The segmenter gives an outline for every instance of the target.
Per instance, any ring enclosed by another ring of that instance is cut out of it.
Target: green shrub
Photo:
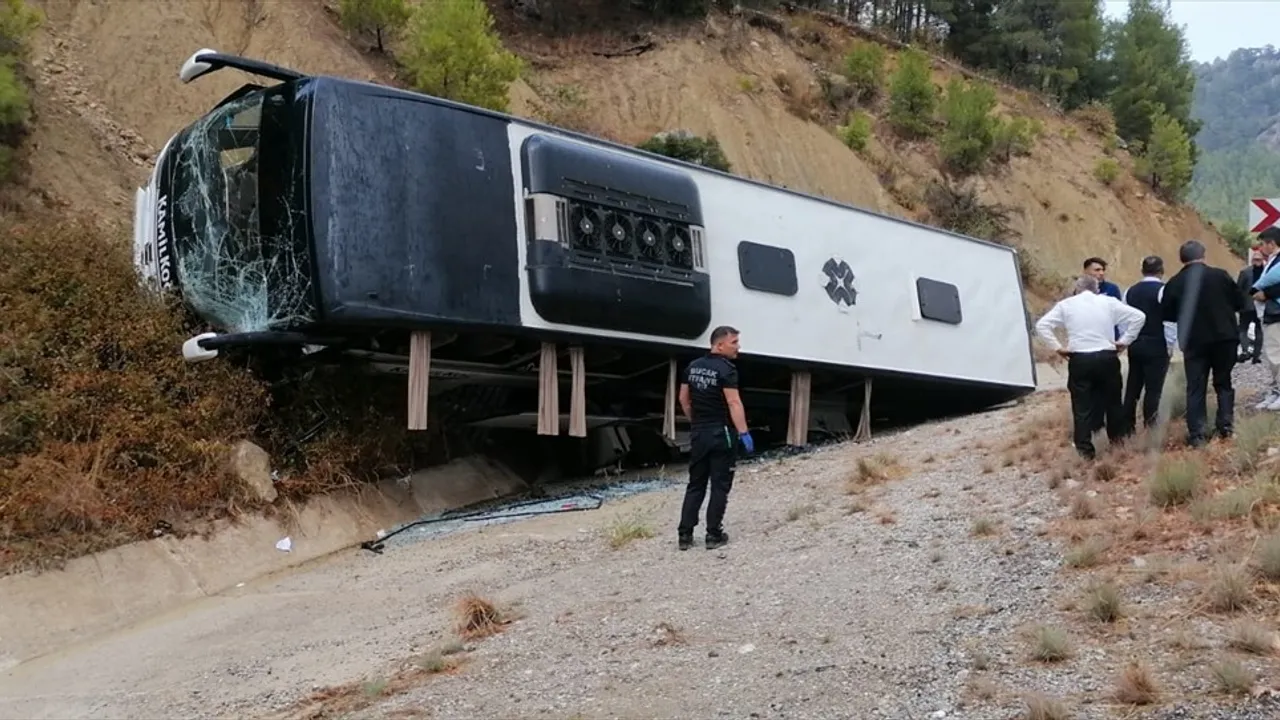
[[[941,139],[941,150],[943,161],[953,170],[959,173],[973,173],[979,171],[990,157],[995,146],[997,120],[992,114],[996,104],[994,88],[985,84],[971,84],[953,78],[948,85],[942,108],[942,113],[946,128]]]
[[[638,145],[638,149],[697,164],[727,172],[731,172],[731,166],[718,141],[714,136],[702,138],[685,131],[659,133]]]
[[[1118,178],[1120,171],[1120,165],[1116,159],[1109,157],[1103,157],[1098,160],[1094,167],[1093,173],[1096,179],[1106,185],[1111,185]]]
[[[872,119],[866,112],[856,111],[849,115],[848,124],[839,127],[838,132],[841,139],[849,148],[859,152],[865,150],[872,133]]]
[[[1008,120],[997,120],[994,142],[994,155],[1003,162],[1007,162],[1014,156],[1029,156],[1036,141],[1043,133],[1043,124],[1037,119],[1022,117],[1016,117]]]
[[[409,20],[403,63],[415,88],[427,94],[498,111],[507,111],[509,85],[520,76],[522,65],[520,59],[505,49],[493,28],[494,20],[483,0],[451,0],[447,2],[421,2],[413,11]]]
[[[855,41],[844,61],[844,74],[854,89],[857,102],[868,102],[874,100],[882,91],[885,80],[885,69],[886,51],[880,44],[872,42]]]
[[[908,138],[922,138],[933,134],[934,118],[938,102],[937,91],[932,82],[929,57],[922,51],[912,48],[901,53],[898,66],[890,81],[890,103],[888,118],[891,125],[899,135]]]
[[[350,32],[373,36],[378,52],[385,52],[384,42],[389,35],[402,29],[408,22],[411,12],[405,0],[341,0],[339,6],[339,16],[343,26]]]

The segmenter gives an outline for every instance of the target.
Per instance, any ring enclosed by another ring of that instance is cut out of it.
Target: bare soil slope
[[[623,48],[631,41],[617,32],[576,33],[572,38],[548,40],[536,23],[514,17],[504,3],[492,4],[505,37],[516,50],[531,60],[531,73],[512,88],[513,113],[545,117],[623,142],[636,143],[659,131],[680,128],[718,137],[737,173],[879,211],[927,221],[919,196],[928,180],[938,175],[931,148],[873,143],[873,164],[846,148],[828,127],[798,117],[794,94],[816,93],[814,51],[833,57],[851,38],[827,27],[822,49],[722,16],[689,26],[641,28],[657,41],[654,49],[639,55],[608,58],[595,53]],[[118,223],[131,220],[131,194],[165,140],[247,79],[235,73],[218,74],[186,87],[177,81],[178,67],[196,48],[209,47],[321,73],[388,82],[387,63],[354,49],[323,0],[159,0],[143,3],[100,3],[77,0],[39,0],[49,20],[37,41],[35,57],[37,123],[31,149],[30,194],[48,204],[68,204],[96,211]],[[1101,140],[1053,113],[1029,95],[1002,91],[1000,101],[1007,112],[1041,117],[1048,130],[1029,158],[1017,158],[1005,172],[982,180],[984,199],[1016,208],[1013,223],[1040,262],[1055,273],[1073,273],[1084,256],[1098,254],[1114,262],[1113,276],[1121,282],[1134,281],[1141,256],[1154,252],[1172,258],[1179,242],[1194,236],[1211,242],[1210,262],[1235,267],[1224,243],[1188,209],[1166,205],[1126,178],[1110,189],[1092,177],[1093,164],[1103,155]],[[798,88],[788,96],[775,81],[783,73]],[[951,70],[939,62],[936,69],[940,86]],[[799,38],[816,37],[809,28]]]
[[[609,58],[596,55],[627,43],[606,36],[580,37],[573,44],[524,36],[519,25],[508,21],[513,46],[535,60],[529,83],[512,91],[516,113],[583,122],[584,130],[634,145],[660,130],[683,129],[717,136],[737,173],[876,210],[927,222],[921,195],[928,181],[939,176],[933,147],[892,142],[886,129],[880,127],[867,159],[845,147],[830,128],[800,118],[793,111],[797,91],[783,92],[775,78],[785,75],[803,94],[818,95],[813,56],[840,56],[836,43],[848,43],[853,36],[827,28],[826,49],[804,47],[804,42],[721,16],[707,22],[680,30],[657,29],[658,47],[637,56]],[[1004,114],[1040,118],[1046,129],[1029,158],[1015,158],[1008,168],[978,180],[984,200],[1014,208],[1013,224],[1039,261],[1055,273],[1076,273],[1083,258],[1098,254],[1113,263],[1112,276],[1125,284],[1137,280],[1141,257],[1154,252],[1163,256],[1175,267],[1178,244],[1193,237],[1210,245],[1210,261],[1233,269],[1239,264],[1216,233],[1188,207],[1173,206],[1154,197],[1125,171],[1112,189],[1093,177],[1094,164],[1104,156],[1102,140],[1079,124],[1052,111],[1030,94],[1000,89],[999,100]],[[943,87],[955,71],[935,62],[935,84]]]

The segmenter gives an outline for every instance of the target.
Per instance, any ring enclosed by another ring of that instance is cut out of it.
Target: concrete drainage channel
[[[687,481],[687,468],[683,465],[655,470],[638,470],[611,477],[596,476],[568,481],[546,488],[544,498],[508,498],[428,515],[379,534],[376,538],[361,543],[361,549],[380,554],[386,550],[452,534],[471,528],[505,524],[533,516],[600,509],[607,503],[646,493],[682,487]],[[738,464],[739,470],[777,459],[810,454],[839,443],[843,439],[833,439],[799,449],[783,448],[766,451],[752,457],[741,459]]]

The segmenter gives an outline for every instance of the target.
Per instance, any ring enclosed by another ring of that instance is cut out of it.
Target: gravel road
[[[1063,609],[1063,599],[1078,595],[1088,577],[1062,571],[1062,547],[1045,529],[1067,511],[1043,479],[1002,463],[999,448],[1012,431],[1038,414],[1066,412],[1063,394],[1045,392],[1014,408],[923,426],[860,445],[847,444],[740,469],[725,522],[732,543],[718,550],[676,551],[674,527],[681,492],[667,489],[608,504],[598,511],[539,517],[388,549],[381,557],[356,550],[278,578],[268,578],[109,637],[14,669],[0,678],[0,718],[132,717],[595,718],[1011,718],[1022,711],[1025,693],[1040,692],[1067,701],[1075,718],[1280,718],[1280,705],[1268,697],[1227,704],[1206,694],[1204,668],[1157,655],[1151,661],[1171,700],[1143,713],[1114,707],[1108,692],[1135,647],[1135,632],[1073,634],[1074,656],[1065,662],[1044,665],[1029,658],[1025,630],[1036,623],[1069,625],[1078,614]],[[380,695],[381,680],[411,657],[452,637],[451,605],[472,590],[514,610],[517,619],[495,636],[467,643],[459,669],[415,682],[402,692]],[[845,486],[860,457],[895,457],[911,472],[905,477],[850,495]],[[333,707],[304,701],[319,689],[365,680],[363,707],[330,716]],[[646,518],[658,534],[612,550],[606,528],[625,518]],[[1239,367],[1242,404],[1257,386],[1261,368]],[[973,532],[989,519],[993,534]]]

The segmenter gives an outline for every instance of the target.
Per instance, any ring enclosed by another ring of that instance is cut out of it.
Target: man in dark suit
[[[1139,395],[1143,396],[1143,424],[1148,430],[1155,425],[1163,387],[1176,337],[1175,325],[1170,322],[1163,322],[1161,302],[1165,287],[1163,282],[1164,270],[1163,260],[1157,256],[1149,256],[1143,259],[1141,266],[1142,280],[1129,287],[1125,294],[1125,303],[1140,310],[1146,315],[1146,321],[1128,350],[1129,362],[1123,405],[1127,432],[1136,429],[1136,418]]]
[[[1261,364],[1263,328],[1261,318],[1254,305],[1252,286],[1260,278],[1267,259],[1260,253],[1260,247],[1255,245],[1249,252],[1250,263],[1243,268],[1237,277],[1237,283],[1245,302],[1245,309],[1241,311],[1239,323],[1240,351],[1238,361],[1243,363],[1252,359],[1253,364]],[[1254,336],[1251,343],[1247,332],[1252,325]]]
[[[1206,443],[1207,385],[1211,373],[1218,403],[1215,430],[1219,437],[1229,437],[1233,432],[1234,396],[1231,375],[1238,347],[1237,314],[1243,309],[1244,301],[1233,277],[1223,269],[1207,265],[1204,261],[1206,247],[1198,241],[1189,240],[1180,247],[1179,257],[1184,267],[1165,285],[1161,306],[1163,320],[1176,323],[1178,340],[1183,352],[1186,377],[1188,443],[1196,448]]]

